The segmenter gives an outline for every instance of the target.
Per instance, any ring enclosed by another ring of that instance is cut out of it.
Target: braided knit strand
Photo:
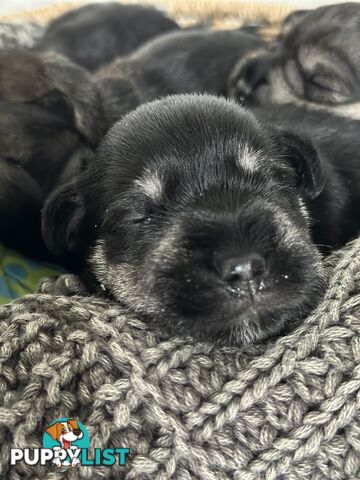
[[[130,311],[103,299],[53,296],[40,294],[24,297],[0,309],[0,477],[7,480],[30,479],[62,479],[247,480],[358,479],[360,473],[360,238],[335,254],[329,263],[329,286],[323,301],[296,331],[265,345],[244,349],[215,346],[182,338],[162,339]],[[131,455],[126,466],[61,468],[9,464],[10,447],[40,448],[42,434],[47,424],[60,417],[74,417],[84,423],[90,435],[92,447],[103,448],[131,447]]]

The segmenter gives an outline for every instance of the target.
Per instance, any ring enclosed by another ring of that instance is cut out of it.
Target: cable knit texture
[[[32,479],[61,480],[72,479],[197,480],[354,479],[360,478],[360,338],[360,238],[335,254],[329,263],[329,286],[324,300],[295,332],[266,344],[245,349],[197,343],[190,339],[161,337],[129,311],[109,301],[95,298],[56,296],[41,294],[24,297],[0,309],[0,435],[1,479]],[[27,466],[23,463],[9,467],[9,447],[40,447],[42,434],[47,424],[60,417],[74,417],[83,422],[89,431],[92,447],[131,447],[131,455],[125,467],[83,467]]]

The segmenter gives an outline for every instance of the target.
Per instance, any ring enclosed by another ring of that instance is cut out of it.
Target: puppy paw
[[[265,80],[272,61],[272,56],[268,50],[260,49],[246,56],[236,63],[229,75],[227,87],[228,96],[242,103],[250,99],[255,89]]]
[[[37,292],[55,295],[72,296],[76,295],[85,296],[88,294],[87,290],[82,282],[80,278],[75,275],[71,274],[65,274],[58,277],[48,277],[41,280],[38,286]]]

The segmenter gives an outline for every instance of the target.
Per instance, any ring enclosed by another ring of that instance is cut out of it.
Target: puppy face
[[[360,85],[359,81],[360,65],[358,50],[360,39],[360,6],[356,4],[342,4],[323,7],[312,11],[295,12],[285,20],[282,34],[276,43],[266,50],[259,51],[246,59],[241,60],[230,75],[229,86],[230,94],[241,99],[266,104],[270,101],[274,103],[303,102],[315,105],[326,105],[333,110],[359,117]]]
[[[67,250],[85,252],[87,267],[98,281],[118,300],[159,323],[165,328],[177,333],[190,333],[199,337],[232,338],[241,343],[263,340],[289,326],[314,304],[322,287],[322,269],[319,255],[310,239],[307,210],[304,205],[304,197],[315,197],[321,190],[322,184],[316,151],[295,136],[279,134],[260,125],[251,114],[232,103],[214,96],[190,96],[171,97],[142,106],[119,122],[111,129],[98,152],[97,160],[77,185],[69,184],[50,198],[44,210],[43,233],[48,246],[59,254]]]
[[[70,443],[82,438],[83,434],[78,425],[76,420],[69,419],[69,420],[62,422],[57,422],[49,427],[45,431],[53,438],[51,439],[56,440],[68,448],[70,448]]]
[[[103,132],[104,126],[102,120],[101,101],[91,80],[83,70],[58,56],[52,55],[41,56],[21,51],[5,51],[0,53],[0,149],[2,155],[19,163],[46,191],[52,179],[56,177],[75,151],[83,150],[84,152],[94,147],[98,142]]]

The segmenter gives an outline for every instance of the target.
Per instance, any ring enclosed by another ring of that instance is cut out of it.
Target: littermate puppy
[[[207,95],[178,95],[145,104],[127,115],[108,132],[88,170],[77,180],[62,187],[48,199],[43,212],[43,234],[49,249],[59,256],[72,255],[74,259],[82,258],[81,275],[89,289],[105,290],[117,300],[169,331],[203,338],[232,339],[241,344],[261,341],[291,327],[315,305],[324,287],[321,257],[310,230],[317,199],[322,194],[331,166],[324,166],[311,144],[295,135],[260,123],[252,114],[231,101]]]
[[[0,218],[0,241],[29,254],[36,254],[42,249],[40,211],[43,200],[57,185],[70,179],[82,170],[105,131],[101,100],[95,85],[86,71],[60,56],[54,54],[36,55],[30,52],[12,50],[0,52]]]
[[[44,51],[50,50],[55,51],[69,58],[74,62],[91,71],[95,70],[110,62],[118,56],[127,55],[142,44],[154,37],[169,31],[179,29],[178,24],[161,12],[152,7],[141,5],[124,5],[114,2],[89,4],[69,11],[52,21],[47,28],[43,36],[36,45],[36,49]]]
[[[360,135],[360,121],[346,118],[341,116],[333,115],[328,112],[311,110],[295,105],[287,104],[268,107],[253,107],[252,111],[259,120],[280,130],[291,129],[303,138],[310,139],[318,154],[325,187],[319,196],[313,201],[306,203],[312,220],[312,235],[316,243],[321,250],[328,253],[332,248],[341,246],[360,233]]]
[[[149,42],[127,57],[116,61],[106,67],[97,74],[98,86],[102,94],[104,109],[109,117],[110,121],[116,121],[124,114],[141,104],[170,94],[189,93],[208,93],[218,95],[225,95],[229,73],[238,59],[252,51],[264,46],[264,42],[259,36],[240,30],[214,31],[197,30],[168,33]]]
[[[346,3],[321,7],[314,10],[295,12],[285,19],[281,35],[273,45],[253,53],[246,58],[241,58],[229,77],[229,95],[235,98],[258,104],[281,103],[305,103],[315,108],[320,106],[348,117],[360,118],[360,58],[359,54],[360,36],[360,3]]]

